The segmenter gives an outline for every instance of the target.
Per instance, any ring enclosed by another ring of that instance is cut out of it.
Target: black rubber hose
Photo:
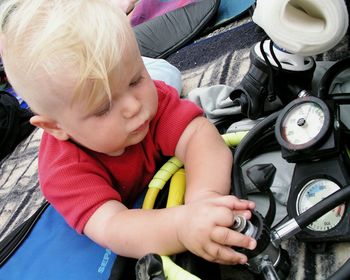
[[[331,85],[335,78],[343,71],[349,68],[350,68],[350,57],[344,59],[339,61],[331,66],[326,72],[321,79],[318,90],[317,95],[320,99],[324,100],[329,98],[329,93]]]
[[[264,134],[267,129],[274,125],[278,116],[280,112],[280,110],[269,115],[250,130],[237,147],[234,154],[234,162],[232,170],[232,179],[233,183],[232,190],[234,195],[240,198],[246,199],[247,197],[244,191],[244,182],[242,174],[241,166],[242,162],[246,159],[245,156],[248,152],[250,148],[254,146],[259,141],[261,136]]]
[[[265,133],[260,137],[258,142],[255,142],[255,145],[249,147],[249,148],[244,155],[243,163],[242,161],[241,164],[244,164],[245,162],[254,158],[263,153],[280,150],[280,146],[276,140],[274,129],[274,127],[270,127],[272,129],[265,131]]]

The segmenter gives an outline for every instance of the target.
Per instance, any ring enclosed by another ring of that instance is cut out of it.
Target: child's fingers
[[[209,261],[227,265],[244,264],[247,262],[247,257],[243,254],[235,251],[231,248],[214,242],[210,242],[206,247],[205,249],[205,253],[203,257]]]
[[[242,216],[247,219],[250,219],[252,215],[250,210],[233,210],[233,215],[236,216]]]
[[[241,199],[240,199],[235,196],[231,195],[226,195],[228,196],[224,196],[218,197],[213,199],[214,203],[219,206],[223,206],[229,208],[233,210],[237,210],[254,209],[255,207],[255,203],[252,201]]]
[[[231,229],[226,227],[225,227],[218,226],[214,227],[211,233],[211,240],[219,244],[232,247],[239,247],[248,249],[253,250],[256,246],[256,240],[246,235],[236,232],[235,231]]]
[[[240,200],[240,201],[247,204],[250,210],[251,209],[255,209],[256,205],[255,202],[249,200],[241,199]]]

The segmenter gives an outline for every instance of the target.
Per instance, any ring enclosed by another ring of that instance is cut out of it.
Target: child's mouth
[[[147,128],[148,128],[149,122],[148,120],[146,121],[137,128],[131,132],[131,134],[135,134],[140,132]]]

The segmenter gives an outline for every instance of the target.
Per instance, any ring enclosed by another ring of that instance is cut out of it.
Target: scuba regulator
[[[245,191],[242,171],[241,167],[243,163],[255,157],[269,142],[272,150],[281,149],[283,159],[296,163],[291,183],[287,207],[288,217],[276,226],[272,227],[276,209],[274,198],[270,189],[276,170],[272,163],[254,165],[247,170],[247,176],[259,191],[268,195],[270,202],[269,208],[265,217],[253,212],[253,218],[247,222],[249,227],[236,226],[236,229],[257,239],[258,245],[254,253],[246,252],[248,257],[248,269],[258,275],[263,275],[265,279],[285,279],[289,273],[290,263],[287,252],[280,246],[282,241],[294,236],[301,241],[312,242],[350,241],[350,225],[349,220],[350,210],[347,202],[350,198],[349,177],[348,173],[349,167],[348,156],[344,148],[345,143],[341,139],[340,134],[344,128],[339,117],[339,105],[346,102],[350,95],[336,95],[331,102],[325,102],[318,97],[303,95],[290,103],[282,110],[273,113],[257,124],[242,140],[235,151],[232,174],[233,186],[233,194],[241,198],[247,198]],[[332,66],[321,81],[320,89],[324,90],[334,78],[338,74],[350,65],[350,59],[345,59]],[[350,276],[350,266],[338,270]],[[330,99],[328,93],[326,100]]]
[[[270,40],[266,38],[255,45],[250,51],[250,68],[238,87],[231,92],[230,97],[233,101],[234,105],[241,105],[241,113],[249,118],[254,120],[267,115],[281,108],[296,98],[298,93],[302,91],[311,91],[311,82],[316,64],[312,57],[305,57],[289,53],[281,49]]]
[[[269,207],[265,217],[253,211],[253,218],[248,221],[237,220],[235,229],[257,238],[258,245],[252,256],[248,251],[248,269],[256,275],[262,276],[266,279],[285,279],[289,273],[290,263],[288,255],[281,246],[281,242],[295,236],[299,240],[311,244],[344,241],[350,240],[350,210],[348,201],[350,197],[349,154],[346,138],[350,129],[343,124],[341,117],[342,105],[349,104],[350,94],[330,94],[332,83],[337,76],[350,66],[350,58],[339,61],[327,71],[321,80],[317,93],[312,95],[312,81],[316,64],[313,56],[331,49],[343,38],[347,31],[349,21],[346,6],[343,0],[328,1],[306,0],[284,1],[278,0],[258,0],[253,16],[253,21],[266,32],[267,37],[250,49],[250,67],[238,87],[231,92],[230,97],[234,105],[240,105],[242,114],[253,120],[266,117],[249,131],[235,150],[232,174],[233,185],[232,190],[233,194],[241,198],[247,199],[244,178],[248,178],[259,191],[269,197]],[[276,225],[272,226],[276,212],[275,200],[270,189],[277,168],[271,163],[253,165],[243,174],[242,165],[261,153],[280,150],[283,159],[295,165],[289,188],[286,217]],[[350,259],[333,275],[331,279],[350,279]]]
[[[250,271],[267,279],[286,279],[291,265],[288,254],[281,246],[281,242],[295,236],[298,240],[314,244],[322,242],[350,241],[350,209],[348,203],[350,197],[349,154],[345,137],[349,131],[340,118],[342,105],[349,103],[350,94],[329,94],[334,79],[341,73],[349,68],[350,58],[342,60],[332,66],[323,77],[316,96],[311,95],[311,82],[315,68],[315,62],[312,57],[304,57],[288,53],[279,48],[271,41],[265,39],[253,47],[250,52],[251,64],[248,72],[238,87],[230,95],[233,103],[241,105],[242,114],[251,119],[265,118],[249,131],[235,151],[232,174],[233,186],[233,194],[241,198],[247,199],[241,166],[264,150],[280,150],[283,159],[295,165],[288,198],[287,207],[288,216],[276,226],[272,227],[276,209],[274,198],[270,189],[275,172],[273,164],[261,164],[250,167],[246,175],[260,192],[268,195],[270,203],[266,217],[254,212],[251,220],[247,221],[241,217],[235,222],[234,229],[257,239],[258,245],[254,251],[242,250],[249,257],[247,266]],[[344,275],[350,278],[350,265],[344,265],[331,279],[344,279]]]

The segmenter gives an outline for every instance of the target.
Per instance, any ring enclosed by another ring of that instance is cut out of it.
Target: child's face
[[[123,65],[121,73],[112,73],[110,83],[112,99],[111,107],[107,101],[96,108],[93,113],[86,113],[83,104],[76,103],[73,107],[68,106],[64,108],[58,122],[61,129],[68,135],[70,139],[89,149],[112,156],[121,155],[128,146],[136,144],[143,140],[148,131],[150,122],[157,110],[158,98],[155,86],[146,69],[140,56],[129,53],[122,58]]]

